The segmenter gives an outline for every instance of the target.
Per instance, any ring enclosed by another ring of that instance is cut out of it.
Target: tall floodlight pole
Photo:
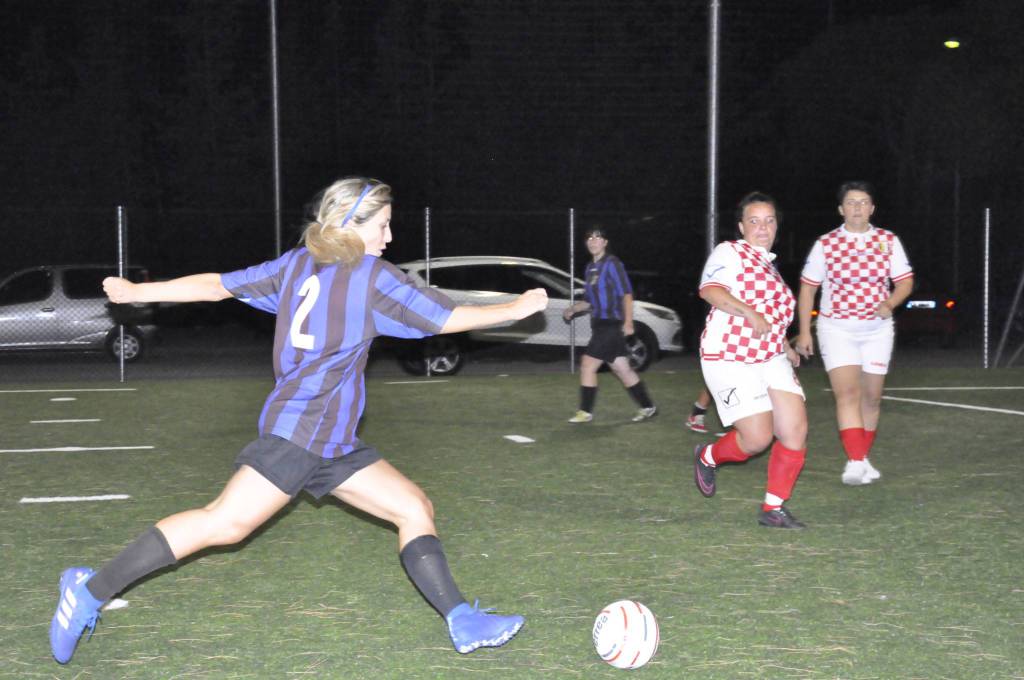
[[[718,104],[719,86],[718,81],[720,0],[710,0],[709,5],[708,109],[708,135],[707,206],[706,249],[709,254],[715,248],[717,240],[717,215],[718,143]]]
[[[271,99],[272,119],[273,190],[274,202],[274,228],[275,250],[276,255],[280,256],[282,252],[281,211],[280,147],[278,69],[277,36],[276,0],[268,0],[270,21],[271,83],[272,95]]]

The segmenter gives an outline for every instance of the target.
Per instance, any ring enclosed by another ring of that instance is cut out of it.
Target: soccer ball
[[[659,630],[657,622],[651,611],[642,603],[630,600],[620,600],[607,605],[596,618],[592,633],[593,643],[598,654],[607,663],[617,668],[626,669],[634,669],[643,666],[655,655],[659,642]]]

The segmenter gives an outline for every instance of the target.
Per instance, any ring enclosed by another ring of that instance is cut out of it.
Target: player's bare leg
[[[453,645],[461,653],[469,653],[480,647],[492,647],[504,645],[517,633],[524,623],[523,617],[491,615],[477,606],[470,606],[455,584],[435,528],[433,504],[421,489],[385,460],[380,460],[356,473],[332,491],[332,495],[349,505],[395,525],[398,530],[400,560],[410,578],[424,597],[446,620]]]

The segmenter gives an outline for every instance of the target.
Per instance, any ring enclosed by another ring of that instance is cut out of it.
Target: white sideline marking
[[[1020,411],[1012,410],[952,403],[931,401],[887,396],[883,396],[882,399],[889,400],[947,407],[1008,414],[1024,416],[1024,411]]]
[[[25,497],[20,499],[19,503],[49,503],[72,502],[102,501],[115,500],[125,500],[131,497],[125,494],[106,494],[108,495],[84,496],[68,496],[46,497]]]
[[[900,387],[884,388],[884,391],[964,391],[987,390],[1024,390],[1024,386],[980,386],[976,387],[964,386],[951,386],[949,387]]]
[[[101,422],[101,419],[96,418],[92,419],[69,419],[47,420],[33,420],[29,422],[32,424],[39,424],[62,423],[72,423],[95,422]]]
[[[536,441],[528,437],[512,434],[514,435],[505,435],[504,438],[517,443],[533,443]]]
[[[50,399],[50,401],[57,402],[74,401],[78,399],[75,397],[55,397]]]
[[[22,449],[0,449],[0,453],[19,453],[42,452],[71,452],[94,451],[154,449],[154,446],[123,446],[101,447],[89,447],[70,446],[66,447],[44,448]]]
[[[423,384],[445,383],[450,382],[447,380],[421,380],[417,381],[398,381],[384,382],[388,385]]]
[[[79,392],[106,392],[129,391],[137,391],[137,388],[73,388],[69,389],[34,389],[12,390],[0,390],[0,394],[40,393],[56,393]]]

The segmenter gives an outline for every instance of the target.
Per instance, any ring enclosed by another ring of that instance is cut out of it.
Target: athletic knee
[[[773,435],[770,429],[760,429],[753,430],[749,430],[745,432],[740,432],[737,443],[744,452],[751,455],[757,454],[765,449],[772,443]]]
[[[434,520],[434,508],[432,502],[420,489],[417,493],[409,494],[400,505],[396,524],[400,526],[407,523],[413,523],[417,524],[426,523],[432,524]]]
[[[862,407],[867,411],[872,411],[872,412],[880,410],[881,402],[881,394],[865,393],[861,399]]]
[[[240,542],[249,536],[259,525],[248,521],[244,518],[225,514],[214,511],[208,511],[208,545],[231,545]]]

